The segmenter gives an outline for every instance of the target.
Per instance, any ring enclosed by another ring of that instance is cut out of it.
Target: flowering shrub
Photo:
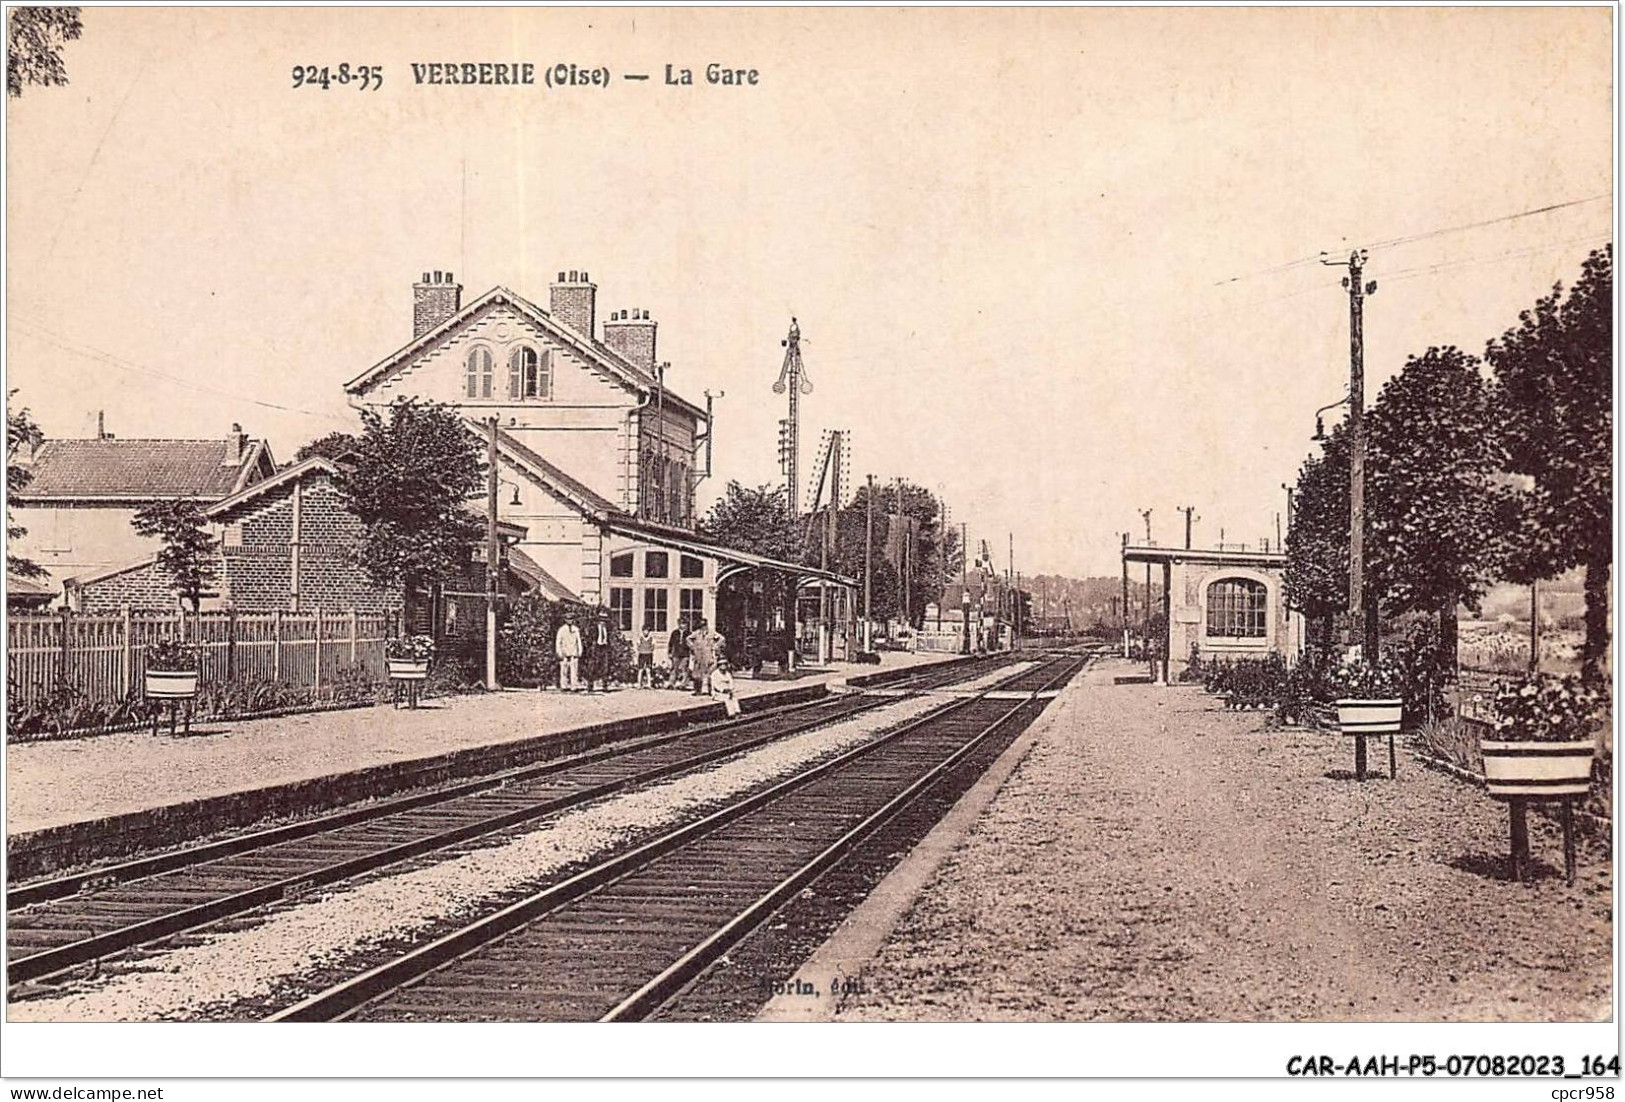
[[[1392,699],[1400,696],[1402,680],[1399,672],[1390,660],[1380,656],[1374,665],[1361,657],[1346,658],[1331,675],[1339,699]]]
[[[147,669],[152,671],[171,672],[189,672],[196,671],[198,667],[198,659],[196,651],[178,639],[171,637],[167,637],[147,647],[145,655]]]
[[[423,662],[431,660],[434,655],[435,647],[433,638],[423,635],[393,637],[385,642],[385,655],[387,659]]]
[[[1494,731],[1497,739],[1511,741],[1566,742],[1579,741],[1591,737],[1604,699],[1603,694],[1593,685],[1574,675],[1560,677],[1548,674],[1535,674],[1499,687],[1496,694]]]

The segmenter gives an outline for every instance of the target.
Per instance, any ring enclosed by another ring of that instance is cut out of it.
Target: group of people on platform
[[[710,696],[723,702],[731,716],[739,712],[731,670],[725,651],[726,638],[701,618],[690,625],[685,621],[672,631],[667,642],[669,664],[665,678],[666,689],[692,688],[693,696]],[[571,618],[560,623],[555,634],[555,653],[558,660],[558,690],[572,692],[606,689],[614,670],[613,646],[615,629],[610,626],[607,614],[601,611],[587,619],[584,630]],[[655,640],[647,627],[637,635],[634,645],[638,688],[655,688],[657,675],[654,662]]]

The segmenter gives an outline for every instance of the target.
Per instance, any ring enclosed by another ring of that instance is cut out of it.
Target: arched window
[[[1219,638],[1264,638],[1267,632],[1267,587],[1263,582],[1242,578],[1227,578],[1213,582],[1207,589],[1207,636]]]
[[[551,381],[550,358],[547,353],[538,353],[535,349],[522,345],[511,353],[509,367],[509,394],[512,399],[533,398],[547,399],[551,397]]]
[[[465,393],[467,398],[493,398],[493,375],[494,363],[492,354],[489,349],[482,347],[474,347],[468,354],[466,361]]]

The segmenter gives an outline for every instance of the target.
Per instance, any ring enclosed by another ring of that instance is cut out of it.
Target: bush
[[[198,657],[196,651],[177,638],[165,637],[147,647],[145,651],[145,665],[147,670],[171,672],[187,672],[196,671],[198,667]]]
[[[1535,674],[1499,687],[1495,699],[1496,718],[1494,728],[1496,738],[1511,741],[1566,742],[1582,740],[1594,735],[1604,703],[1603,692],[1577,675],[1562,676]]]
[[[435,643],[431,637],[424,635],[404,635],[386,640],[384,651],[386,659],[418,662],[431,661],[435,653]]]
[[[563,606],[531,592],[503,608],[499,629],[498,673],[502,684],[536,686],[550,684],[556,680],[558,664],[554,648],[555,633],[562,616]]]
[[[1398,680],[1398,692],[1404,703],[1404,712],[1416,722],[1441,716],[1447,712],[1445,695],[1447,686],[1455,681],[1454,660],[1444,647],[1436,624],[1431,617],[1413,623],[1403,636],[1392,644],[1391,653]]]

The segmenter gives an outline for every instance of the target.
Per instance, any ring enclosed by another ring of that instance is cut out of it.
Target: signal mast
[[[782,471],[786,477],[789,513],[794,517],[798,514],[799,397],[814,390],[806,374],[800,351],[800,330],[796,319],[792,316],[792,323],[786,339],[781,342],[786,351],[781,373],[773,388],[775,394],[788,394],[788,417],[779,422],[779,455]]]

